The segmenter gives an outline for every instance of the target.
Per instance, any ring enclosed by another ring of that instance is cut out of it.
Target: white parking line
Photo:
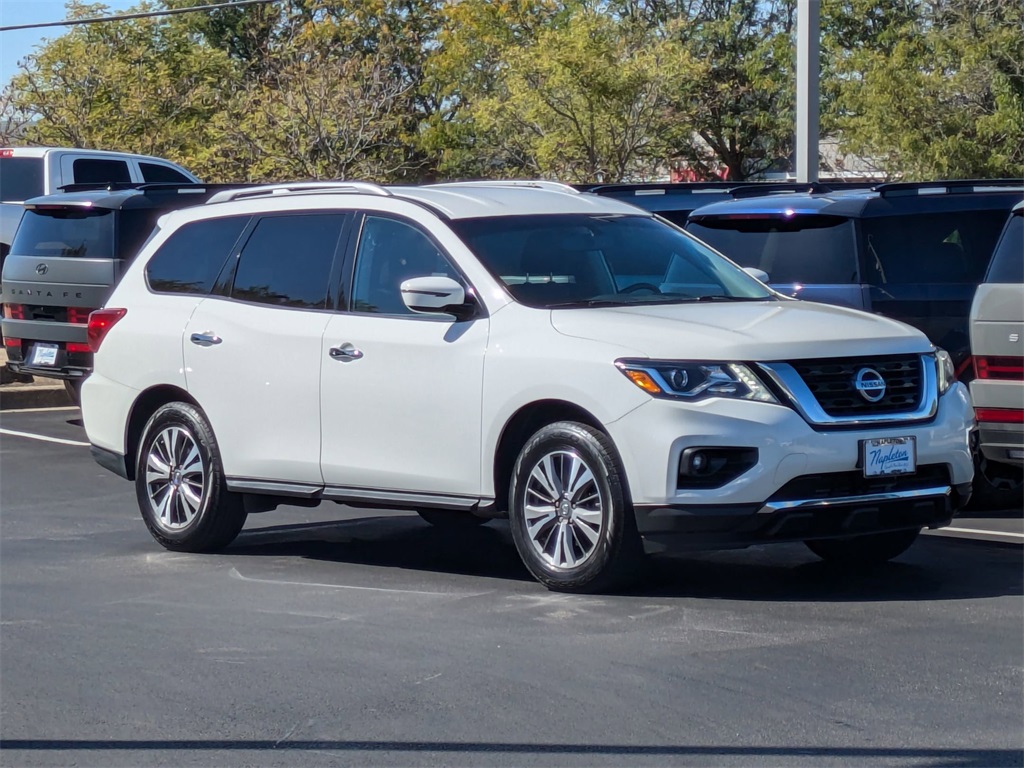
[[[81,447],[90,447],[88,442],[77,441],[46,436],[0,428],[0,434],[27,438],[42,441]]]
[[[967,528],[951,527],[944,527],[941,531],[957,532],[977,534],[982,534],[996,536],[1003,536],[1024,539],[1024,534],[1020,533],[1012,532],[989,530]]]
[[[456,598],[483,596],[491,592],[461,593],[437,592],[363,586],[283,580],[275,579],[268,579],[244,576],[235,567],[229,573],[231,578],[246,582],[287,586],[296,586],[378,592]]]

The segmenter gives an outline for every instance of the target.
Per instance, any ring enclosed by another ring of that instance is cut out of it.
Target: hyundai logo
[[[872,403],[876,403],[883,399],[886,391],[886,383],[883,377],[875,370],[871,368],[862,368],[857,373],[854,382],[854,386],[864,399]]]
[[[36,274],[41,276],[46,274],[48,270],[48,266],[44,263],[41,263],[36,266],[35,270]]]

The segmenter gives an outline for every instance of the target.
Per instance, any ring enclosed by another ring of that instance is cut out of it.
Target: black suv
[[[202,203],[215,193],[229,187],[225,185],[158,183],[120,183],[66,186],[62,193],[34,198],[25,203],[25,212],[3,265],[2,277],[3,307],[2,334],[10,368],[17,372],[64,380],[70,396],[76,400],[81,383],[92,368],[92,354],[88,346],[87,327],[89,312],[103,305],[126,266],[153,231],[159,217],[167,211]]]
[[[792,297],[845,305],[893,317],[923,330],[934,343],[950,352],[961,381],[972,378],[968,317],[975,290],[982,281],[1009,211],[1024,198],[1024,181],[966,180],[919,183],[885,183],[872,188],[745,197],[702,207],[689,215],[686,229],[742,266],[764,270],[774,288]],[[975,485],[977,499],[989,507],[1020,495],[988,494],[984,475]]]

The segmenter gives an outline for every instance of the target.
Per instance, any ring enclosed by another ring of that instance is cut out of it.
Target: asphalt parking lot
[[[431,528],[414,515],[326,506],[250,516],[245,531],[228,551],[204,556],[168,553],[153,542],[138,516],[132,486],[92,463],[76,410],[3,412],[0,423],[0,757],[2,765],[152,766],[213,765],[861,765],[1024,766],[1024,566],[1020,514],[955,522],[965,532],[923,537],[907,554],[880,568],[852,573],[827,567],[798,544],[660,560],[648,585],[632,594],[586,597],[551,594],[529,578],[501,521],[454,535]]]

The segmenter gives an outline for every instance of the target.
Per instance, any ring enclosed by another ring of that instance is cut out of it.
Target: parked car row
[[[324,501],[415,510],[434,525],[466,525],[508,515],[518,551],[531,572],[550,588],[571,591],[603,590],[633,578],[645,552],[802,540],[822,558],[861,563],[888,559],[908,548],[923,527],[944,526],[970,498],[974,463],[1017,470],[998,491],[1020,498],[1021,352],[995,342],[1023,331],[1021,319],[1001,320],[1002,288],[987,289],[975,353],[982,418],[982,450],[966,385],[956,377],[971,365],[954,316],[961,287],[1004,274],[983,255],[1022,190],[1000,183],[884,186],[873,190],[813,188],[754,197],[732,185],[728,201],[690,211],[685,230],[636,204],[661,195],[634,195],[627,205],[608,187],[589,193],[551,182],[484,182],[386,188],[352,181],[219,189],[201,185],[119,185],[32,199],[4,270],[4,342],[15,368],[83,379],[82,414],[98,462],[134,482],[143,518],[155,539],[167,548],[204,552],[230,544],[249,513]],[[925,235],[958,266],[929,279]],[[900,248],[919,273],[914,285],[905,277]],[[948,288],[905,293],[924,278]]]

